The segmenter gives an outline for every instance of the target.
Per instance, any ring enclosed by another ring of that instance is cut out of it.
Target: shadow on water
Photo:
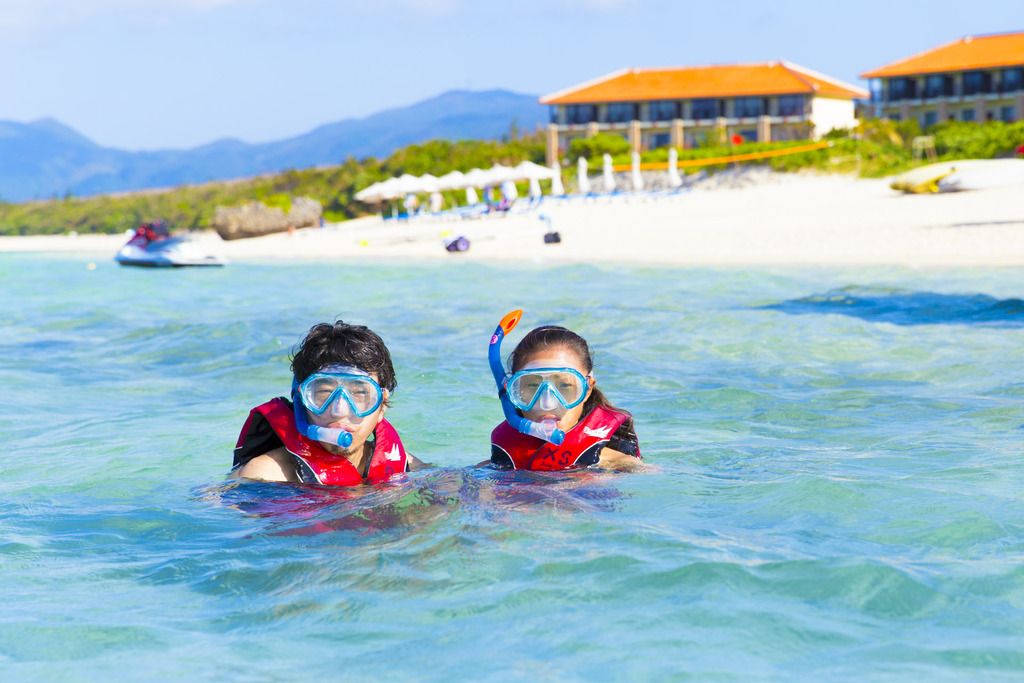
[[[614,474],[597,471],[546,473],[522,471],[500,471],[484,467],[471,469],[434,469],[416,473],[375,486],[349,488],[234,480],[203,489],[197,497],[217,499],[220,504],[232,507],[247,515],[268,520],[268,535],[300,536],[339,531],[368,533],[429,525],[461,510],[467,512],[501,513],[539,508],[556,508],[563,511],[590,512],[612,511],[620,493],[604,483]]]
[[[954,324],[1019,327],[1024,325],[1024,301],[1017,299],[997,299],[988,295],[948,294],[906,291],[897,289],[851,286],[820,294],[764,306],[759,308],[796,315],[807,314],[840,314],[855,317],[872,322],[885,322],[900,325]]]

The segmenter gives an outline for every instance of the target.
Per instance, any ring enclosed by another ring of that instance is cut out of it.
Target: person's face
[[[572,409],[567,409],[556,401],[550,401],[543,407],[539,406],[542,401],[538,401],[530,411],[522,413],[525,418],[538,422],[550,419],[556,420],[559,429],[567,431],[577,424],[582,414],[583,408],[592,391],[593,379],[588,377],[585,399]],[[577,354],[567,347],[553,347],[539,351],[526,362],[520,370],[526,370],[538,368],[571,368],[577,371],[582,375],[587,376],[587,372]]]
[[[373,432],[378,423],[382,420],[386,411],[386,401],[383,401],[375,412],[365,417],[359,417],[353,413],[351,407],[345,399],[339,396],[330,405],[320,416],[306,410],[307,419],[311,424],[336,429],[341,429],[351,433],[353,441],[349,447],[343,448],[333,443],[319,442],[327,451],[337,455],[352,456],[360,454],[365,442]],[[377,373],[368,373],[375,382],[379,381]]]

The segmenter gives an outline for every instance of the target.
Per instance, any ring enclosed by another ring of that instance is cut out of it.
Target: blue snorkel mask
[[[522,317],[523,310],[519,309],[504,316],[495,331],[490,342],[488,353],[489,364],[499,391],[499,396],[506,421],[519,432],[547,441],[555,445],[560,445],[565,437],[565,432],[557,427],[557,423],[551,419],[540,423],[523,417],[518,414],[508,392],[508,378],[502,365],[500,349],[501,343],[505,336],[512,331]],[[544,394],[551,393],[545,389]]]
[[[563,410],[569,410],[581,404],[586,399],[590,377],[586,377],[575,369],[566,367],[556,368],[528,368],[515,373],[505,381],[505,391],[514,407],[525,413],[531,411],[536,407],[542,410],[558,410],[560,405]]]
[[[349,414],[362,418],[373,414],[387,397],[387,392],[365,372],[358,368],[342,365],[332,365],[324,368],[305,379],[301,384],[293,377],[292,396],[296,425],[299,432],[311,439],[348,448],[353,442],[352,434],[345,430],[309,424],[306,414],[307,410],[317,416],[336,411],[340,408],[343,414]]]

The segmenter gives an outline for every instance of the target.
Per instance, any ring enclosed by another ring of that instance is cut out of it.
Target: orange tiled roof
[[[773,95],[810,93],[842,98],[867,98],[868,92],[860,88],[786,62],[647,69],[628,69],[540,98],[541,104],[572,104],[670,99]]]
[[[860,78],[875,78],[1020,65],[1024,63],[1024,32],[1017,32],[973,37],[969,36],[903,59],[862,74]]]

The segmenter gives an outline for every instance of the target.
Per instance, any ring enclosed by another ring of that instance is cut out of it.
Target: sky
[[[781,0],[698,2],[683,0],[293,0],[0,0],[0,120],[26,122],[53,117],[101,145],[129,150],[187,149],[228,137],[252,143],[284,139],[310,131],[317,126],[414,103],[454,89],[504,89],[531,95],[545,95],[627,67],[656,67],[786,60],[860,86],[859,73],[964,36],[1024,30],[1024,0],[989,0],[984,3],[907,0]]]

